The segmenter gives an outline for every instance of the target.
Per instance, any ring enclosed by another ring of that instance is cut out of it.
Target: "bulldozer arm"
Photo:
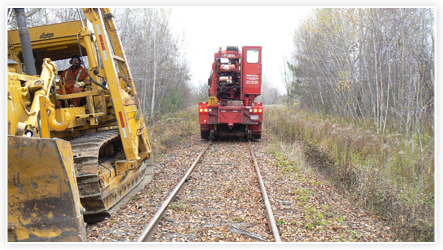
[[[59,139],[50,139],[31,137],[15,136],[9,135],[8,140],[8,241],[64,241],[86,241],[85,227],[82,214],[83,210],[79,198],[71,147],[70,142]]]

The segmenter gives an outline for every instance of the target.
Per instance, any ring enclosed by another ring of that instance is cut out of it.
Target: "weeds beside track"
[[[343,125],[346,121],[296,109],[290,109],[284,106],[267,107],[264,125],[264,129],[286,143],[303,142],[307,158],[354,200],[365,208],[374,211],[381,217],[389,221],[398,240],[407,241],[434,241],[434,149],[433,136],[426,136],[422,144],[425,150],[421,150],[415,137],[407,138],[399,134],[390,134],[380,135],[351,124]]]

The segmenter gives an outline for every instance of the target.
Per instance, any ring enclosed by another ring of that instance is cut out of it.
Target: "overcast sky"
[[[184,40],[184,46],[190,66],[193,84],[207,83],[213,60],[213,54],[218,51],[218,47],[235,46],[262,46],[262,54],[263,73],[270,83],[279,89],[283,94],[281,72],[284,66],[283,56],[290,57],[293,47],[292,37],[302,17],[308,14],[312,7],[280,6],[200,6],[187,6],[185,7],[172,7],[171,24],[173,31],[181,35]]]

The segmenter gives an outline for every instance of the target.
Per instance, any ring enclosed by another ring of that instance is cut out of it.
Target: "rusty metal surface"
[[[280,234],[275,220],[269,200],[266,191],[259,168],[252,145],[251,141],[249,140],[248,140],[250,148],[251,155],[252,155],[255,168],[260,186],[260,187],[265,204],[269,222],[270,225],[274,236],[275,242],[281,242]]]
[[[181,189],[184,183],[189,177],[195,167],[199,162],[201,158],[208,148],[212,141],[210,141],[204,149],[199,155],[181,180],[172,191],[151,219],[139,237],[138,236],[137,242],[149,242],[156,231],[157,225],[165,213],[169,205],[174,199]],[[280,234],[271,208],[270,204],[263,182],[252,145],[250,140],[248,140],[250,149],[250,152],[254,162],[255,170],[260,187],[261,192],[265,205],[268,218],[268,222],[274,238],[275,242],[281,242]],[[264,241],[266,240],[258,235],[233,227],[232,231],[239,233],[243,233],[247,235],[260,241]]]
[[[198,163],[203,155],[206,151],[212,142],[211,140],[202,151],[193,163],[184,176],[181,180],[173,190],[168,197],[157,211],[153,217],[143,231],[137,240],[137,242],[149,242],[153,234],[155,233],[156,227],[158,223],[162,217],[165,211],[174,198],[178,193],[189,176],[192,172],[195,167]]]

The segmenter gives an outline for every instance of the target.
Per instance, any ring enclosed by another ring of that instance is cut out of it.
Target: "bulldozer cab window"
[[[258,63],[259,61],[259,50],[255,49],[248,49],[246,55],[246,59],[247,63]]]
[[[69,62],[71,59],[72,58],[64,58],[66,59],[62,59],[53,61],[57,69],[59,74],[61,74],[64,70],[68,69],[71,65]],[[88,58],[87,56],[83,56],[82,59],[82,63],[84,63],[80,66],[86,67],[84,68],[88,69]]]

